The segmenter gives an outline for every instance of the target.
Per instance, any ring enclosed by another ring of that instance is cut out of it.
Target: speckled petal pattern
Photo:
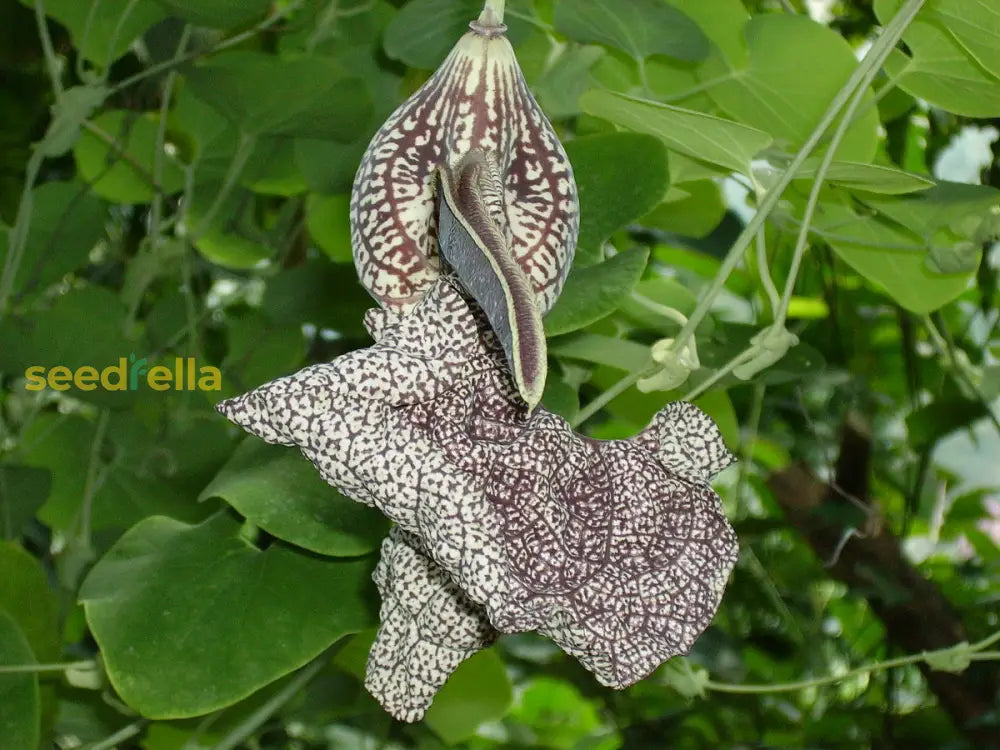
[[[267,441],[299,446],[328,482],[358,501],[378,507],[408,535],[389,541],[377,577],[390,611],[368,680],[389,711],[402,718],[417,716],[429,691],[453,665],[456,655],[477,647],[473,640],[436,641],[437,624],[414,630],[413,617],[434,590],[447,591],[457,603],[461,594],[483,610],[491,626],[501,632],[539,630],[577,658],[605,685],[622,688],[644,677],[670,656],[687,652],[714,615],[739,548],[708,477],[732,461],[714,422],[690,404],[670,404],[638,437],[629,440],[597,441],[575,434],[564,419],[539,409],[529,415],[512,382],[496,339],[480,311],[465,298],[450,277],[436,281],[412,313],[400,318],[385,310],[370,311],[365,318],[377,344],[270,383],[219,405],[222,414]],[[413,663],[390,656],[396,646],[420,642],[427,659],[442,659],[422,679],[418,698],[407,696],[399,681],[413,670]],[[415,585],[397,585],[402,538],[444,572],[457,589],[449,588],[430,565]],[[482,622],[471,606],[463,610],[469,623]]]
[[[373,576],[383,600],[380,612],[381,625],[368,659],[365,684],[369,692],[401,720],[415,722],[422,717],[436,693],[459,664],[477,651],[490,645],[499,635],[489,622],[484,610],[472,602],[444,570],[425,553],[418,538],[395,525],[382,545],[381,558]]]

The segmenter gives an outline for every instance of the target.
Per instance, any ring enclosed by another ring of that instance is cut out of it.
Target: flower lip
[[[462,284],[483,311],[500,342],[521,396],[532,411],[540,401],[546,377],[546,341],[534,291],[512,253],[507,237],[502,201],[501,177],[492,153],[474,149],[463,156],[453,170],[444,167],[438,171],[438,238],[441,257],[457,274]]]

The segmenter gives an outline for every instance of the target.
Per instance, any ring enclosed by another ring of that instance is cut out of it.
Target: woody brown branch
[[[854,595],[863,597],[885,626],[888,641],[908,654],[944,648],[971,639],[962,620],[936,584],[924,577],[903,555],[899,538],[880,520],[877,507],[870,500],[868,482],[871,457],[871,435],[857,420],[844,426],[833,484],[820,482],[807,464],[799,463],[769,475],[768,484],[791,525],[803,536],[820,560],[829,565],[830,576],[847,584]],[[1000,681],[1000,669],[995,662],[977,662],[960,674],[935,670],[925,663],[918,664],[929,687],[958,729],[980,748],[1000,748],[1000,737],[994,727],[984,726],[987,715],[996,710]],[[845,531],[853,526],[861,533],[842,542]]]

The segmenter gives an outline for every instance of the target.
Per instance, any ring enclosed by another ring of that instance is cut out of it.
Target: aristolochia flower
[[[434,693],[460,661],[502,632],[538,630],[576,657],[605,685],[622,688],[644,677],[670,656],[687,652],[714,615],[737,554],[736,538],[707,479],[733,461],[714,423],[693,405],[675,402],[660,412],[643,432],[631,440],[598,441],[577,435],[563,419],[540,409],[530,414],[505,368],[503,352],[479,308],[465,299],[450,276],[438,279],[412,313],[401,319],[387,310],[369,310],[365,321],[377,344],[280,379],[219,405],[222,414],[268,442],[298,446],[330,484],[354,499],[379,508],[399,526],[384,545],[376,579],[383,597],[383,623],[369,661],[367,685],[391,713],[406,720],[419,719]]]
[[[505,232],[509,252],[533,288],[539,312],[545,314],[556,301],[570,268],[579,230],[578,194],[572,168],[556,133],[529,91],[502,23],[488,6],[427,82],[395,110],[371,140],[357,171],[351,198],[352,245],[360,282],[382,306],[403,313],[413,308],[440,273],[436,229],[435,174],[440,167],[451,168],[472,149],[491,153],[495,158],[498,176],[488,204]]]

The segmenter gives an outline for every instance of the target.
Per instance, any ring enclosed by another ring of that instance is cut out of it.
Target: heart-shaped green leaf
[[[572,164],[578,187],[580,203],[580,233],[574,263],[588,265],[600,261],[602,245],[611,235],[649,211],[662,200],[669,187],[669,175],[666,151],[662,142],[653,136],[637,133],[611,133],[577,138],[567,144],[566,150]],[[606,164],[615,164],[615,170],[604,169]]]
[[[261,53],[238,51],[216,55],[209,63],[186,70],[185,77],[195,95],[213,106],[247,134],[256,135],[266,134],[330,139],[348,143],[356,137],[358,130],[365,127],[372,112],[371,94],[362,78],[344,75],[343,66],[335,60],[321,57],[305,57],[284,60]]]
[[[4,571],[0,579],[0,611],[6,611],[14,620],[27,640],[32,653],[40,660],[49,662],[58,660],[60,653],[58,606],[55,595],[49,585],[46,574],[37,560],[15,542],[0,542],[0,571]]]
[[[472,736],[482,723],[502,718],[511,707],[513,696],[512,687],[503,662],[492,648],[477,653],[462,663],[435,697],[425,716],[425,722],[450,745],[465,740]]]
[[[656,136],[670,149],[693,159],[747,174],[752,159],[772,142],[772,138],[766,132],[742,123],[694,111],[607,91],[593,90],[583,94],[580,102],[582,109],[589,114],[606,119],[613,123],[632,130]]]
[[[576,0],[555,4],[555,25],[557,31],[576,41],[601,43],[624,51],[637,60],[643,60],[650,55],[663,54],[680,60],[693,61],[704,59],[709,51],[708,40],[694,21],[682,12],[660,0]]]
[[[925,5],[903,34],[910,57],[898,52],[886,62],[886,71],[903,90],[951,112],[972,117],[992,117],[1000,114],[1000,17],[995,3],[988,0],[938,0]],[[904,0],[875,0],[874,9],[881,22],[886,23],[902,6]]]
[[[271,0],[156,0],[160,5],[173,14],[198,25],[220,28],[224,28],[241,25],[262,17],[271,4]]]
[[[15,673],[0,673],[0,740],[6,748],[23,748],[30,750],[37,747],[39,742],[41,713],[39,688],[37,674],[29,672]],[[0,665],[19,665],[36,663],[36,659],[22,631],[7,612],[0,608]]]
[[[163,149],[159,150],[162,169],[157,182],[156,172],[159,120],[157,116],[114,110],[105,112],[93,119],[75,145],[74,154],[81,178],[90,184],[95,193],[110,201],[127,204],[144,203],[152,199],[158,190],[167,194],[179,191],[184,186],[184,175],[177,161]]]
[[[344,635],[371,626],[375,620],[370,559],[338,561],[291,549],[278,542],[261,551],[242,535],[238,521],[223,512],[194,527],[162,516],[148,518],[130,529],[92,569],[80,591],[89,626],[100,646],[108,674],[120,697],[147,718],[178,718],[208,713],[238,701],[268,683],[300,667]]]
[[[735,69],[719,56],[710,57],[699,72],[703,81],[719,81],[707,88],[708,94],[727,116],[768,133],[783,150],[791,153],[805,142],[833,99],[858,65],[855,52],[840,34],[804,16],[780,13],[753,16],[744,28],[749,56],[746,66]],[[865,162],[873,159],[878,141],[878,108],[863,104],[856,122],[848,129],[837,151],[839,159]]]
[[[308,461],[294,448],[271,445],[250,437],[239,446],[229,461],[201,494],[200,498],[221,497],[249,520],[280,539],[318,553],[338,557],[358,556],[376,550],[388,530],[388,522],[379,512],[345,497],[323,480]]]
[[[574,268],[568,277],[559,300],[544,320],[546,335],[553,336],[570,332],[591,324],[612,313],[617,309],[639,281],[648,259],[648,251],[644,248],[631,248],[598,265]]]
[[[128,50],[139,35],[165,17],[164,9],[154,0],[132,0],[126,4],[111,2],[81,2],[77,0],[44,0],[44,12],[67,28],[74,43],[86,59],[102,67],[120,57]],[[34,0],[21,0],[25,5],[32,6]]]

